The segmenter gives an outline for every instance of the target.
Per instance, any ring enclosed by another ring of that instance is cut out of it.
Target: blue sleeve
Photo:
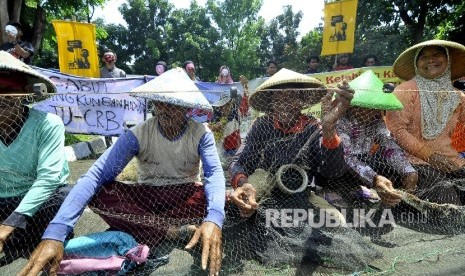
[[[205,181],[204,186],[205,194],[207,201],[207,215],[204,221],[209,221],[217,224],[220,228],[222,227],[225,215],[225,179],[223,171],[216,148],[213,133],[207,131],[200,140],[198,148],[201,159],[204,172]]]
[[[87,204],[91,199],[99,190],[101,186],[114,180],[117,176],[125,167],[134,156],[138,154],[139,148],[139,143],[132,131],[127,131],[118,138],[117,142],[104,153],[92,166],[86,174],[81,177],[66,198],[55,217],[48,226],[42,238],[63,241],[72,229],[79,218]]]

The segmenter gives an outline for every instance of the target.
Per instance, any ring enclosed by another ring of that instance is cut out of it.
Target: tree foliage
[[[202,80],[211,81],[216,75],[217,71],[222,60],[221,58],[224,54],[224,49],[220,43],[221,37],[217,29],[213,26],[213,22],[211,18],[208,14],[208,8],[199,6],[197,2],[193,1],[188,9],[175,10],[168,20],[169,28],[167,34],[167,39],[169,43],[170,53],[175,65],[181,66],[187,60],[191,60],[197,65],[197,74]]]
[[[279,15],[274,19],[272,19],[269,25],[268,31],[263,33],[264,37],[261,41],[267,44],[270,54],[268,58],[277,61],[280,67],[293,68],[298,67],[299,60],[295,59],[296,54],[299,46],[297,40],[299,34],[298,29],[302,16],[302,10],[295,14],[294,13],[290,5],[283,7],[283,14]],[[263,51],[262,55],[267,57],[267,51]],[[261,47],[263,50],[267,49],[267,47]]]
[[[219,43],[223,49],[222,60],[216,63],[217,67],[216,74],[218,74],[218,70],[221,65],[225,64],[229,66],[233,72],[241,71],[241,74],[251,75],[260,68],[260,61],[255,47],[259,42],[259,37],[257,34],[260,30],[260,26],[264,24],[264,19],[258,16],[263,0],[231,0],[219,1],[209,0],[206,5],[217,27],[220,37]]]
[[[134,0],[122,5],[119,9],[128,26],[110,24],[107,28],[108,34],[108,38],[99,40],[99,45],[103,48],[109,48],[115,51],[118,56],[118,66],[123,67],[119,64],[129,62],[135,64],[130,70],[125,68],[129,73],[132,71],[141,74],[154,74],[155,63],[160,59],[167,60],[166,41],[166,35],[160,26],[166,26],[167,18],[173,7],[167,0],[151,0],[147,1],[141,0]]]
[[[387,1],[367,0],[359,0],[357,15],[358,19],[358,27],[364,32],[370,31],[372,27],[386,27],[391,28],[396,31],[403,28],[407,30],[407,39],[409,44],[414,44],[437,36],[437,26],[442,22],[451,20],[450,13],[458,14],[457,10],[461,5],[463,9],[463,0],[391,0]]]
[[[51,22],[53,19],[68,20],[74,18],[78,21],[83,21],[90,22],[96,7],[102,5],[108,0],[70,0],[66,1],[54,0],[0,0],[0,23],[4,27],[8,21],[16,21],[21,23],[24,29],[24,39],[32,42],[37,54],[34,57],[34,64],[44,67],[57,67],[58,61],[56,50],[56,37]],[[6,42],[6,35],[3,27],[0,30],[2,37],[2,43]],[[2,7],[8,7],[3,10]]]

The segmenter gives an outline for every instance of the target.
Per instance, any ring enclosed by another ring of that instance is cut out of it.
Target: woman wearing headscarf
[[[400,146],[406,150],[410,161],[418,172],[419,180],[416,192],[419,197],[433,202],[463,205],[465,201],[464,193],[465,159],[459,157],[457,151],[452,147],[451,136],[458,122],[465,122],[465,97],[460,91],[453,87],[452,82],[465,74],[465,47],[457,43],[441,40],[430,40],[416,45],[404,51],[395,61],[393,69],[397,76],[407,81],[396,87],[394,93],[404,106],[403,110],[387,112],[387,123],[388,127]]]
[[[216,83],[223,84],[232,84],[234,83],[231,72],[228,66],[224,65],[220,67],[219,72]]]
[[[403,197],[394,190],[394,175],[398,175],[400,179],[399,183],[404,190],[413,190],[417,180],[416,172],[408,161],[403,150],[393,141],[385,124],[382,111],[387,110],[399,110],[404,108],[393,94],[383,92],[383,82],[370,70],[365,72],[349,83],[350,87],[355,90],[354,98],[351,103],[351,107],[343,118],[337,122],[337,131],[344,147],[344,157],[349,168],[348,172],[338,179],[331,181],[328,190],[337,192],[324,193],[323,197],[331,204],[342,204],[342,208],[349,206],[362,206],[366,203],[369,207],[380,198],[384,204],[393,206],[400,202]]]

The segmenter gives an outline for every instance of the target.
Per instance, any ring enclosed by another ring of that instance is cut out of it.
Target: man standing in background
[[[21,24],[17,22],[8,22],[5,28],[7,35],[7,42],[2,45],[0,49],[9,53],[20,60],[27,64],[30,64],[31,58],[34,54],[34,49],[31,43],[21,40],[23,33],[23,28]]]
[[[311,74],[318,73],[319,71],[319,66],[320,60],[318,56],[309,56],[311,57],[307,58],[307,72],[306,70],[305,74]]]
[[[378,64],[378,59],[374,54],[370,54],[366,56],[365,55],[364,62],[364,66],[366,67],[377,66]]]
[[[105,66],[101,67],[100,70],[100,78],[125,78],[127,74],[123,70],[116,67],[115,64],[117,60],[117,57],[115,53],[110,50],[105,50],[104,54],[102,59],[105,65]]]
[[[267,77],[270,77],[274,75],[279,69],[278,70],[278,65],[276,61],[274,60],[269,60],[267,63],[266,71],[267,75]]]
[[[121,69],[120,69],[115,66],[115,62],[117,61],[117,57],[115,53],[112,51],[108,49],[104,51],[104,54],[102,59],[105,65],[100,68],[100,78],[125,78],[126,76],[126,72]],[[111,146],[112,144],[112,136],[105,136],[105,141],[107,148]]]

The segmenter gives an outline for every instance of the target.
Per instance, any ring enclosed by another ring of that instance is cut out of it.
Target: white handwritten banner
[[[132,89],[141,85],[153,79],[155,76],[137,76],[125,78],[86,78],[65,74],[52,70],[32,66],[33,69],[46,76],[56,85],[58,93],[71,93],[75,92],[82,93],[127,93]]]
[[[115,96],[117,94],[82,94],[70,93],[62,94],[63,93],[54,95],[48,99],[37,104],[33,108],[58,115],[63,121],[66,128],[66,132],[73,133],[77,133],[107,135],[120,135],[128,125],[133,125],[143,121],[145,112],[145,102],[140,99],[132,97],[127,93],[123,93]]]
[[[63,120],[67,133],[75,133],[105,135],[118,135],[124,132],[125,128],[130,125],[134,125],[145,120],[146,108],[145,99],[138,97],[132,97],[129,91],[155,78],[154,76],[136,76],[125,78],[86,78],[65,74],[55,71],[36,67],[32,67],[47,77],[57,86],[57,93],[51,97],[34,105],[34,108],[40,110],[58,115]],[[228,94],[231,87],[236,86],[242,95],[242,87],[239,82],[231,85],[222,85],[214,83],[197,82],[195,83],[210,103],[214,103],[224,94]]]
[[[145,101],[141,99],[130,96],[130,90],[143,84],[154,78],[141,76],[136,77],[112,79],[90,78],[85,78],[64,74],[50,70],[36,67],[33,68],[46,76],[57,86],[57,94],[35,105],[33,108],[58,115],[63,121],[66,128],[66,132],[75,133],[106,135],[118,135],[124,132],[126,125],[133,125],[143,121],[145,118]]]

